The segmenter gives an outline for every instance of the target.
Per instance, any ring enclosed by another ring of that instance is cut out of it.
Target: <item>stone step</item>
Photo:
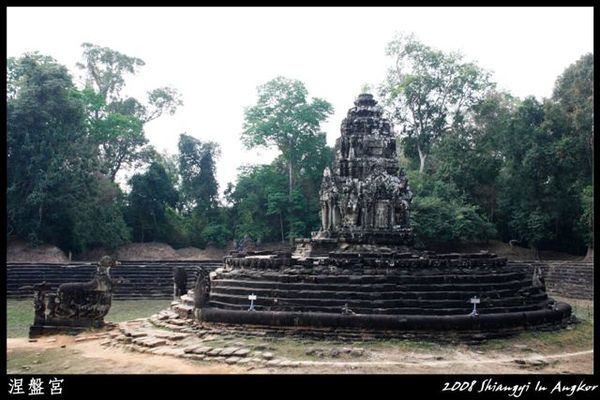
[[[217,279],[235,279],[276,281],[292,283],[297,282],[340,283],[406,283],[415,282],[438,283],[449,282],[464,283],[473,282],[492,283],[519,280],[532,276],[531,271],[522,271],[473,273],[468,272],[440,273],[436,271],[429,273],[413,274],[406,270],[401,273],[389,273],[383,270],[378,273],[366,273],[360,274],[344,273],[339,271],[326,274],[322,273],[312,273],[308,271],[294,271],[266,272],[258,270],[234,270],[230,272],[221,272],[216,274]]]
[[[239,279],[224,279],[218,277],[210,283],[213,290],[221,286],[234,287],[244,287],[272,289],[320,290],[345,291],[448,291],[484,291],[508,289],[519,289],[531,286],[531,278],[527,279],[493,283],[476,282],[472,283],[457,283],[453,282],[432,284],[432,283],[423,283],[405,284],[401,280],[388,279],[384,276],[370,279],[354,279],[356,280],[345,279],[340,282],[336,278],[334,283],[330,283],[328,277],[315,278],[313,281],[306,277],[305,282],[282,282],[286,277],[280,276],[280,280],[266,281],[267,280]]]
[[[189,306],[184,304],[179,303],[179,304],[172,306],[171,308],[179,317],[185,319],[194,317],[193,316],[193,306]]]
[[[257,300],[253,301],[256,307],[300,307],[307,306],[330,307],[336,307],[340,309],[346,305],[351,308],[398,308],[409,307],[431,308],[435,309],[442,308],[473,308],[469,301],[472,296],[466,296],[461,300],[450,300],[446,299],[438,300],[420,300],[416,299],[408,300],[400,299],[364,300],[352,298],[335,298],[327,293],[324,293],[322,298],[277,298],[257,296]],[[544,293],[539,294],[527,297],[510,297],[498,299],[487,299],[484,294],[478,307],[485,308],[502,307],[528,305],[540,302],[547,299],[547,295]],[[218,301],[230,304],[238,304],[245,307],[249,306],[248,295],[241,296],[224,294],[217,292],[211,292],[210,297],[210,301]]]
[[[374,314],[397,315],[467,315],[472,311],[472,307],[454,308],[440,308],[432,309],[417,307],[377,308],[373,307],[349,307],[355,314]],[[297,307],[256,307],[256,311],[291,311],[316,312],[342,314],[341,307],[313,306],[301,306]],[[521,312],[538,310],[547,308],[547,300],[533,305],[501,307],[493,307],[481,309],[480,313],[488,314]],[[209,304],[212,307],[229,310],[235,310],[244,311],[248,310],[248,304],[244,305],[228,303],[221,301],[215,301],[211,300]]]
[[[381,275],[392,276],[396,275],[412,277],[415,276],[446,276],[455,274],[464,276],[479,275],[483,278],[490,275],[501,274],[513,272],[519,273],[530,273],[534,268],[530,266],[506,267],[508,266],[483,268],[479,267],[467,268],[460,267],[448,269],[426,267],[420,268],[390,267],[385,266],[374,268],[368,267],[345,268],[329,266],[310,266],[305,266],[283,267],[278,269],[274,268],[269,269],[265,268],[229,268],[222,270],[232,274],[273,275],[282,274],[289,275],[310,275],[314,276],[323,275],[328,275],[332,276],[339,275],[355,276],[368,275]]]
[[[246,296],[251,293],[253,293],[260,297],[283,298],[299,297],[308,299],[325,297],[332,298],[371,300],[376,299],[400,299],[445,300],[463,300],[468,296],[463,292],[454,290],[450,291],[443,290],[437,291],[405,291],[391,290],[387,291],[374,289],[357,291],[349,290],[326,290],[326,288],[320,287],[312,290],[306,289],[299,290],[249,287],[226,286],[220,285],[214,287],[212,292],[221,294]],[[539,294],[543,291],[539,288],[527,288],[523,289],[509,288],[498,290],[489,290],[485,291],[485,297],[498,299],[520,294]],[[193,303],[193,297],[187,296],[185,301],[188,299]],[[397,289],[396,287],[390,289]]]

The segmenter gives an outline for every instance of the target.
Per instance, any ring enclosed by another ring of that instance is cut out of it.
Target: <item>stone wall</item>
[[[509,261],[509,265],[521,265],[540,266],[548,294],[570,298],[579,299],[593,300],[594,286],[594,267],[593,262],[575,261],[536,261],[529,260],[525,261]]]
[[[173,295],[173,267],[182,265],[187,271],[187,288],[193,288],[197,266],[201,266],[211,270],[221,266],[221,260],[203,260],[199,261],[132,261],[124,262],[110,271],[111,278],[124,278],[127,282],[116,285],[113,295],[114,299],[170,299]],[[7,263],[7,297],[24,299],[33,297],[32,291],[19,288],[23,286],[36,284],[45,281],[55,290],[62,283],[89,281],[93,277],[96,267],[94,263],[79,263]]]
[[[112,278],[123,277],[131,282],[116,287],[115,298],[120,299],[149,298],[171,298],[173,289],[173,281],[172,268],[179,265],[184,265],[188,271],[188,288],[192,288],[194,283],[194,268],[198,265],[204,266],[211,270],[221,266],[220,260],[207,260],[199,262],[180,261],[140,262],[127,262],[117,267],[111,272]],[[83,282],[89,280],[93,275],[95,268],[91,263],[64,263],[60,264],[40,263],[7,263],[7,298],[28,298],[32,296],[32,292],[25,290],[19,290],[19,287],[39,283],[45,280],[54,287],[67,282]],[[572,298],[587,299],[593,299],[593,286],[594,274],[592,262],[570,261],[546,261],[538,262],[530,261],[531,265],[540,264],[549,294]]]
[[[557,261],[553,262],[547,261],[540,262],[547,289],[550,295],[551,294],[572,298],[593,300],[594,288],[594,266],[593,262],[572,261]]]

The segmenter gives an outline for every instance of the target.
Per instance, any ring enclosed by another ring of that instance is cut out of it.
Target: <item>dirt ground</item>
[[[120,247],[115,251],[100,248],[91,250],[84,253],[72,256],[73,261],[93,261],[98,260],[105,255],[111,255],[122,261],[135,260],[188,260],[211,259],[221,259],[226,254],[227,250],[209,246],[204,249],[189,247],[179,249],[175,249],[168,244],[155,242],[147,243],[131,243]],[[22,241],[10,241],[7,247],[7,262],[34,262],[69,263],[69,256],[56,246],[46,245],[36,246],[32,246]]]
[[[7,262],[40,262],[63,263],[69,262],[68,256],[61,250],[58,247],[49,245],[42,245],[35,247],[23,241],[10,241],[7,245]]]
[[[348,343],[327,339],[305,339],[294,337],[246,337],[224,332],[205,341],[209,346],[226,347],[233,344],[244,347],[265,349],[296,363],[293,367],[258,364],[252,365],[230,365],[222,361],[197,361],[169,355],[159,355],[134,351],[127,345],[120,345],[109,337],[119,329],[85,333],[74,336],[62,335],[46,336],[32,341],[26,338],[11,338],[7,340],[7,374],[31,373],[38,374],[56,373],[67,374],[295,374],[524,374],[593,374],[593,323],[583,322],[569,328],[553,332],[528,332],[512,338],[491,340],[479,345],[460,343],[447,344],[410,339],[368,340]],[[343,352],[349,348],[361,350],[359,355]],[[142,323],[143,319],[123,323]]]
[[[38,373],[85,374],[218,374],[239,373],[242,369],[227,365],[211,364],[202,365],[198,363],[173,357],[139,353],[112,348],[107,348],[100,345],[101,339],[76,342],[76,336],[56,335],[43,338],[31,343],[28,338],[12,338],[7,340],[7,348],[8,374]]]

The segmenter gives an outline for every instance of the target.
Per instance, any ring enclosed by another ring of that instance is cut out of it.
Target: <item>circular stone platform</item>
[[[483,332],[493,335],[510,334],[524,329],[555,327],[565,323],[572,311],[568,304],[556,302],[548,297],[536,267],[525,264],[509,264],[506,259],[484,252],[472,254],[393,253],[381,254],[331,253],[329,257],[299,258],[286,254],[238,254],[225,258],[225,266],[213,273],[208,303],[197,314],[202,321],[241,324],[279,326],[299,326],[411,331],[456,331]],[[472,297],[478,297],[477,315],[472,315],[473,305],[470,301]],[[250,302],[248,296],[255,294],[254,311],[249,311]],[[193,308],[193,298],[187,297],[188,310]]]
[[[500,335],[534,327],[541,328],[560,326],[571,315],[571,307],[548,298],[539,267],[506,263],[507,259],[485,252],[471,254],[419,252],[413,249],[413,236],[409,217],[412,194],[406,175],[399,165],[395,136],[391,124],[371,94],[361,93],[342,122],[340,136],[336,141],[332,165],[324,170],[319,196],[321,211],[321,228],[309,239],[299,240],[294,253],[235,252],[224,258],[224,267],[216,270],[209,279],[205,273],[201,275],[194,300],[189,297],[187,307],[201,321],[274,326],[295,326],[426,332],[469,332],[475,334]]]

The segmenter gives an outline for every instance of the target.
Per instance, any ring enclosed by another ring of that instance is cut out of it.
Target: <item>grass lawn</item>
[[[163,309],[168,308],[172,300],[167,299],[161,300],[113,300],[111,308],[108,314],[105,318],[105,321],[116,322],[120,322],[149,316]],[[22,300],[15,300],[7,299],[7,338],[24,337],[28,335],[29,326],[33,323],[34,308],[32,299]]]

